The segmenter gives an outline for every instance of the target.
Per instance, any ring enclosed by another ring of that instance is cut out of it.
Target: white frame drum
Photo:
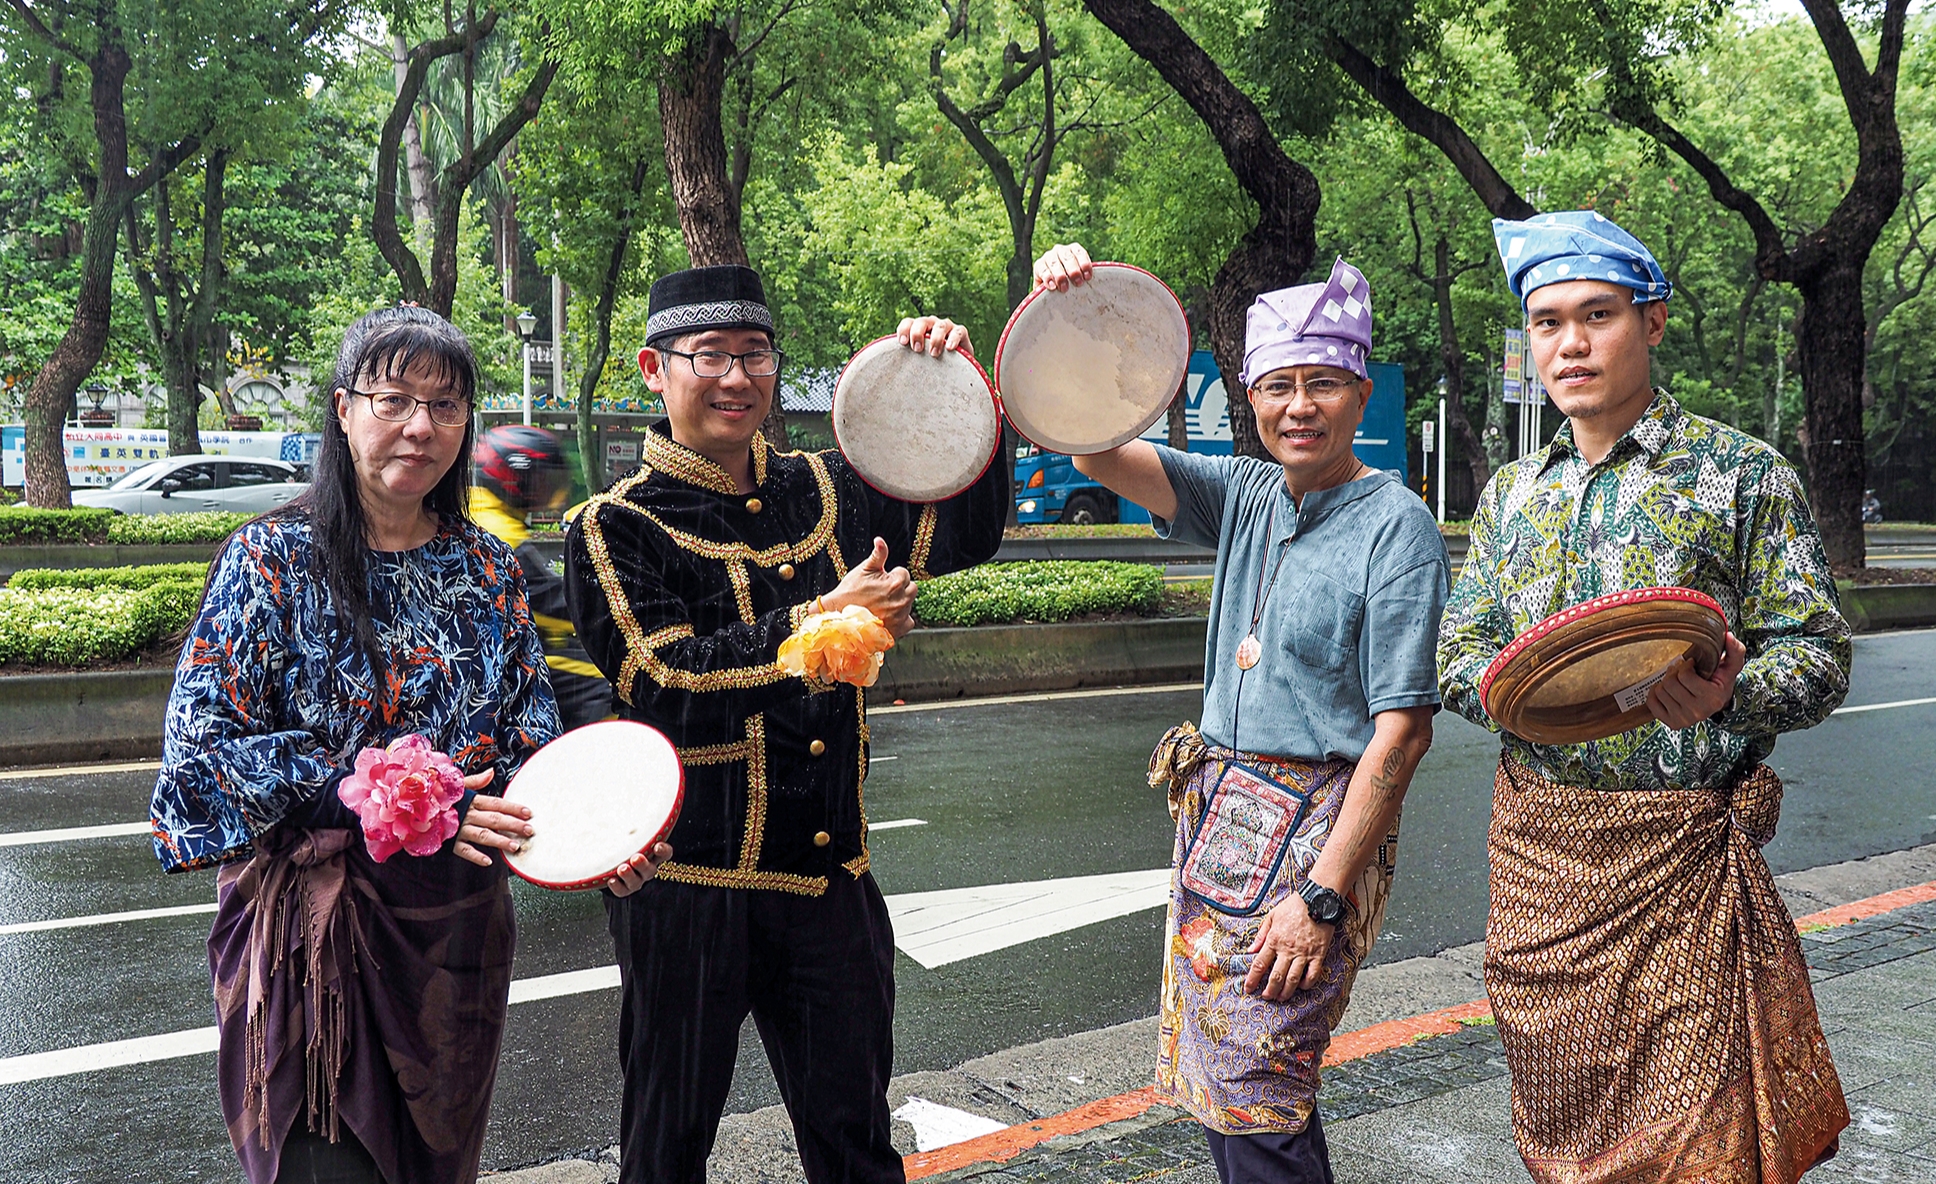
[[[1175,294],[1153,274],[1126,263],[1097,262],[1091,279],[1065,292],[1038,288],[1017,307],[1004,330],[995,358],[995,379],[1008,420],[1023,437],[1044,450],[1073,455],[1100,453],[1134,440],[1165,415],[1187,374],[1191,342],[1187,317]]]
[[[904,501],[922,503],[946,500],[973,486],[987,471],[999,453],[1002,435],[1000,404],[984,371],[971,357],[948,349],[938,358],[905,347],[897,337],[883,337],[860,349],[842,370],[833,394],[831,420],[837,446],[861,479],[882,494]]]
[[[511,780],[502,797],[530,807],[534,834],[523,841],[519,853],[505,852],[505,862],[515,874],[536,885],[560,891],[598,887],[633,856],[646,853],[671,832],[684,802],[684,772],[673,744],[657,729],[634,721],[608,720],[582,726],[559,736],[530,757]]]

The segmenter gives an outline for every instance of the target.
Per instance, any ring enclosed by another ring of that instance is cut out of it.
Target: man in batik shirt
[[[1489,664],[1515,637],[1557,611],[1607,593],[1653,586],[1692,587],[1720,603],[1729,623],[1724,656],[1711,678],[1683,668],[1647,694],[1654,721],[1600,742],[1545,746],[1505,734],[1488,845],[1491,899],[1484,974],[1511,1071],[1515,1141],[1537,1181],[1789,1182],[1830,1153],[1849,1116],[1815,1010],[1795,930],[1760,850],[1776,828],[1781,785],[1764,761],[1780,733],[1818,724],[1844,699],[1852,649],[1828,564],[1796,472],[1775,449],[1729,426],[1685,412],[1669,394],[1649,388],[1649,348],[1662,340],[1671,286],[1646,247],[1602,216],[1586,210],[1493,224],[1512,292],[1524,303],[1532,361],[1567,420],[1549,446],[1499,470],[1479,499],[1468,554],[1442,624],[1438,656],[1445,705],[1495,731],[1478,689]]]

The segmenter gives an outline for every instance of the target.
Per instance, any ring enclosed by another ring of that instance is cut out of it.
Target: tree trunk
[[[90,59],[90,104],[100,153],[98,177],[83,236],[78,292],[70,327],[38,372],[24,400],[25,489],[27,504],[41,508],[71,507],[63,435],[64,417],[79,388],[98,364],[110,332],[113,270],[122,217],[134,195],[127,169],[128,140],[124,101],[126,78],[132,67],[128,54],[109,40]]]
[[[740,226],[740,196],[730,185],[723,132],[722,107],[726,68],[734,49],[729,30],[716,22],[693,31],[682,50],[666,59],[658,86],[666,165],[682,233],[693,267],[749,263]]]
[[[1465,412],[1463,375],[1464,355],[1459,342],[1453,311],[1452,290],[1455,278],[1450,265],[1450,249],[1448,239],[1441,233],[1435,246],[1435,272],[1432,283],[1437,310],[1442,372],[1446,380],[1445,395],[1448,436],[1456,438],[1472,472],[1475,497],[1484,488],[1491,474],[1488,460],[1478,433],[1474,430]]]
[[[1862,567],[1866,560],[1866,545],[1859,512],[1867,475],[1861,395],[1863,386],[1865,328],[1862,299],[1862,263],[1860,258],[1824,270],[1810,281],[1798,285],[1803,298],[1795,324],[1799,369],[1806,397],[1806,460],[1812,506],[1831,565],[1839,572]]]
[[[1163,77],[1194,110],[1218,143],[1239,184],[1258,206],[1257,221],[1219,268],[1209,295],[1209,338],[1228,396],[1234,450],[1238,455],[1269,456],[1258,437],[1255,420],[1238,377],[1243,365],[1246,311],[1261,292],[1289,286],[1302,278],[1316,252],[1314,221],[1320,198],[1316,177],[1282,150],[1255,105],[1169,14],[1149,0],[1084,0],[1085,7]]]
[[[423,148],[419,119],[413,97],[402,133],[406,176],[411,191],[410,218],[418,250],[428,250],[430,229],[433,221],[433,205],[432,182],[429,164]],[[398,95],[402,94],[406,84],[409,61],[409,48],[401,33],[392,30],[391,45],[393,67]]]

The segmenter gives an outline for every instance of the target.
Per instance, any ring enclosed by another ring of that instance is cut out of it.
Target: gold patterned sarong
[[[1491,905],[1484,976],[1511,1073],[1515,1141],[1534,1180],[1546,1184],[1791,1184],[1833,1149],[1850,1117],[1818,1018],[1796,930],[1759,847],[1773,836],[1781,799],[1781,780],[1764,764],[1727,790],[1605,792],[1553,784],[1507,757],[1498,770],[1489,843]]]

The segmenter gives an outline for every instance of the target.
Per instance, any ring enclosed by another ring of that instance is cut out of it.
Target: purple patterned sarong
[[[1398,827],[1396,819],[1373,862],[1345,894],[1351,906],[1323,966],[1319,984],[1277,1004],[1243,992],[1243,980],[1252,962],[1248,951],[1270,909],[1297,891],[1316,861],[1341,806],[1355,765],[1345,761],[1313,762],[1244,754],[1204,743],[1189,724],[1167,733],[1151,762],[1151,784],[1166,786],[1178,821],[1164,957],[1157,1090],[1213,1131],[1234,1135],[1263,1131],[1301,1132],[1314,1111],[1321,1060],[1347,1004],[1352,985],[1380,927],[1392,882]],[[1204,818],[1206,797],[1233,760],[1262,769],[1311,798],[1278,873],[1252,914],[1232,916],[1184,888],[1182,870],[1195,830]]]

